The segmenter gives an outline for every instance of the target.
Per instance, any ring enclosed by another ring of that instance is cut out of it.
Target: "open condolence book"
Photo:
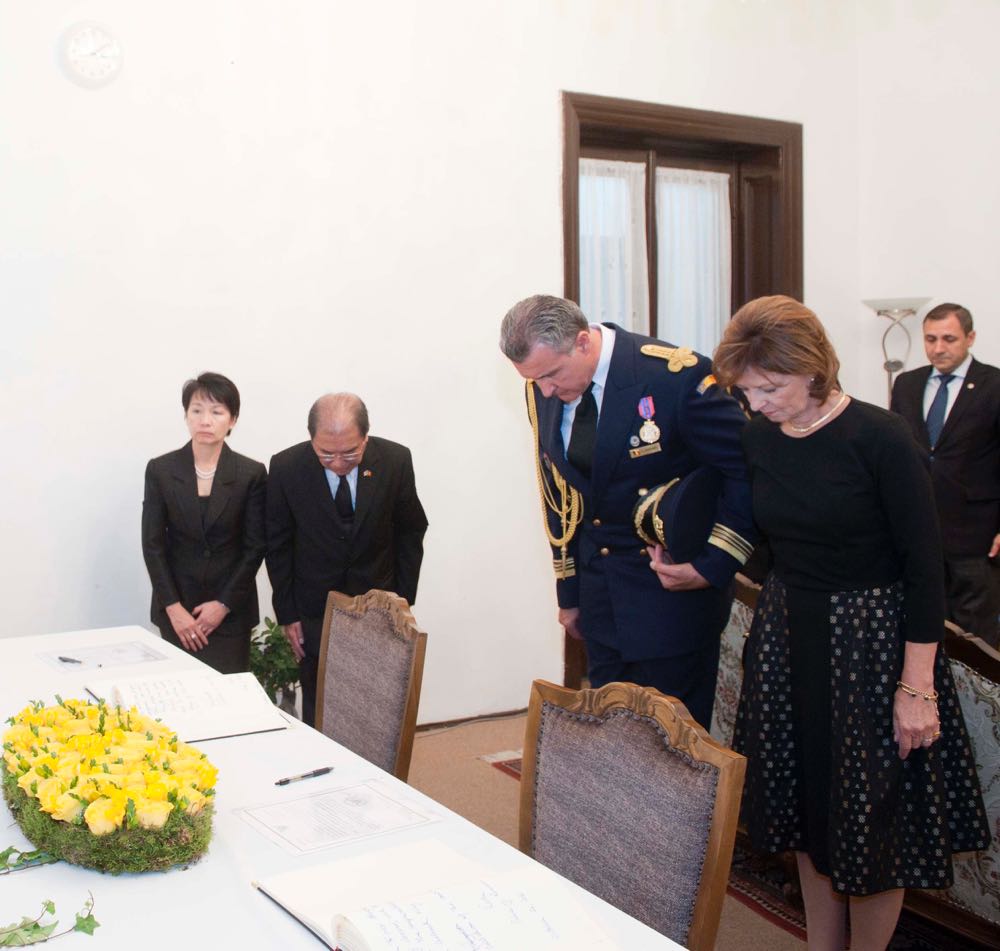
[[[112,706],[135,707],[142,713],[161,720],[175,730],[181,740],[189,743],[239,735],[285,729],[289,723],[271,702],[252,673],[222,675],[209,669],[125,678],[90,681],[85,687],[90,694]]]
[[[272,876],[252,883],[318,935],[329,947],[347,951],[467,951],[472,948],[511,951],[573,951],[616,947],[591,917],[569,883],[542,866],[529,861],[508,872],[492,872],[437,841],[425,840]]]

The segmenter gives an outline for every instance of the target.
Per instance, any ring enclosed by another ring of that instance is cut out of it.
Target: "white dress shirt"
[[[356,508],[356,495],[358,475],[358,466],[354,466],[346,476],[344,476],[347,480],[351,495],[352,507]],[[331,492],[335,498],[341,477],[324,466],[324,470]]]
[[[948,398],[945,410],[944,420],[946,421],[965,382],[965,378],[972,361],[971,352],[966,358],[951,374],[956,378],[948,383]],[[925,422],[931,406],[940,386],[940,380],[941,374],[935,370],[928,378],[925,388],[923,400],[923,415]]]

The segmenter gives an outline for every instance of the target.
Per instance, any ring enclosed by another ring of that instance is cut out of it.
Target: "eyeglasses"
[[[347,462],[356,461],[362,457],[367,440],[367,438],[359,444],[348,451],[340,452],[326,452],[313,445],[313,449],[318,458],[325,463],[340,460]]]

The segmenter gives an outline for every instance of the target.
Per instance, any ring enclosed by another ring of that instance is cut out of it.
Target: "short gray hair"
[[[500,337],[500,347],[505,356],[514,363],[522,363],[537,345],[544,345],[559,353],[569,352],[580,332],[589,328],[589,322],[577,303],[559,297],[543,295],[534,295],[515,304],[503,318]]]
[[[315,401],[310,409],[307,422],[308,431],[311,438],[315,438],[319,429],[340,428],[336,423],[346,420],[354,423],[363,437],[369,433],[369,420],[367,408],[362,400],[354,393],[343,392],[324,395]]]

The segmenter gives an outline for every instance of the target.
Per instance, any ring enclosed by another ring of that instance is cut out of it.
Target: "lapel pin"
[[[975,388],[975,384],[972,382],[968,382],[966,388],[970,390],[971,390]]]
[[[373,473],[371,469],[365,469],[362,474],[364,478],[367,478],[372,477]]]

